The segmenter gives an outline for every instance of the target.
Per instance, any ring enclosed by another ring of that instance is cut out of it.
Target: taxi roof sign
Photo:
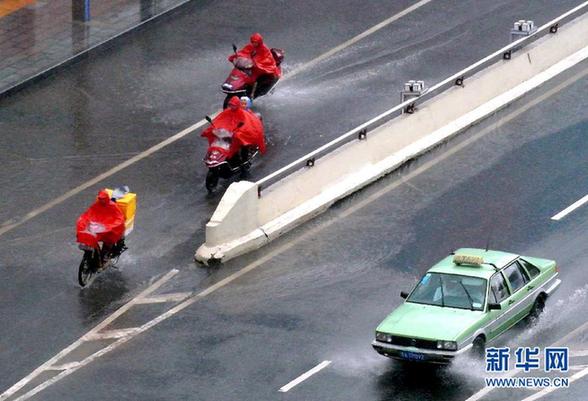
[[[484,260],[482,256],[473,255],[459,254],[455,254],[453,258],[453,262],[458,265],[464,264],[468,265],[479,266],[483,264],[484,264]]]

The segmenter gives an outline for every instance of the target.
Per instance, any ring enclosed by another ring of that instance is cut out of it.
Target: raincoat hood
[[[263,39],[262,35],[258,33],[251,34],[250,41],[253,45],[254,43],[263,44]]]
[[[76,226],[77,242],[93,247],[97,247],[99,241],[110,244],[114,244],[123,237],[125,230],[125,217],[115,202],[111,201],[107,191],[101,190],[98,195],[95,202],[78,218]]]

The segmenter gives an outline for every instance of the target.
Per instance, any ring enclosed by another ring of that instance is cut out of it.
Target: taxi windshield
[[[407,299],[408,302],[446,307],[475,310],[483,310],[485,301],[487,281],[483,278],[473,277],[452,274],[430,273],[425,274]]]

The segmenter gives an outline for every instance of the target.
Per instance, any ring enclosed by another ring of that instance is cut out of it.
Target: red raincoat
[[[99,195],[95,203],[88,208],[77,220],[77,242],[93,247],[98,247],[98,240],[103,242],[112,246],[123,237],[125,230],[125,217],[115,202],[111,201],[106,191],[100,191]]]
[[[251,42],[245,46],[235,54],[228,57],[229,61],[232,62],[237,57],[244,57],[252,59],[254,63],[253,75],[256,78],[262,75],[270,74],[277,78],[281,77],[281,69],[277,66],[274,58],[271,53],[270,49],[264,44],[262,36],[258,34],[251,35],[251,41],[259,44],[255,47]]]
[[[264,129],[261,121],[253,112],[243,109],[237,97],[233,97],[230,101],[237,100],[234,104],[236,106],[238,101],[238,108],[235,110],[228,108],[221,112],[213,121],[214,127],[211,126],[202,132],[201,136],[205,137],[209,140],[209,145],[214,141],[215,137],[213,133],[213,128],[223,129],[233,132],[232,150],[230,154],[234,154],[242,146],[249,146],[253,145],[258,146],[261,153],[265,153],[266,148],[264,134]],[[237,129],[239,122],[245,123]]]

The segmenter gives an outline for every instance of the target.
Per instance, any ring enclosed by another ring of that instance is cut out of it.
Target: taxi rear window
[[[532,279],[536,277],[540,274],[540,270],[535,266],[523,259],[520,259],[520,261],[523,266],[524,267],[531,278]]]

